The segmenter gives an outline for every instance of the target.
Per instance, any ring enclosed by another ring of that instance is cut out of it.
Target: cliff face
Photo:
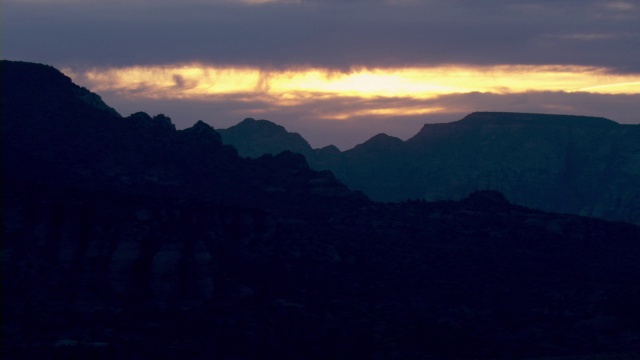
[[[232,147],[222,145],[219,133],[201,121],[188,129],[176,132],[167,117],[140,113],[124,118],[69,95],[77,88],[71,82],[53,92],[38,78],[29,79],[31,92],[21,91],[26,82],[12,83],[3,77],[2,188],[3,214],[2,239],[2,322],[3,356],[10,358],[387,358],[513,358],[610,353],[634,355],[640,350],[640,294],[636,284],[640,274],[640,227],[568,215],[551,214],[512,205],[498,192],[479,192],[460,201],[376,203],[342,185],[331,173],[311,171],[302,156],[289,152],[243,160]],[[2,62],[3,76],[18,69],[8,62]],[[395,139],[382,136],[373,142],[402,145]],[[41,65],[20,64],[37,72]],[[49,67],[52,78],[61,75]],[[50,99],[44,104],[32,99]]]

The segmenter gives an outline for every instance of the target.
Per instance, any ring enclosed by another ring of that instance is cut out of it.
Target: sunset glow
[[[423,68],[389,69],[363,69],[350,72],[338,72],[320,69],[274,71],[249,68],[191,66],[169,67],[133,67],[106,69],[94,69],[80,73],[65,69],[68,74],[90,83],[94,91],[116,91],[144,97],[176,98],[206,96],[237,93],[258,93],[294,97],[302,96],[306,93],[326,93],[344,96],[375,97],[409,96],[415,98],[425,98],[448,93],[483,92],[564,91],[582,91],[607,94],[640,94],[640,78],[636,75],[608,74],[605,68],[570,66],[510,66],[476,67],[447,66]]]
[[[578,66],[505,66],[480,67],[446,66],[417,68],[365,69],[342,72],[319,69],[264,70],[256,68],[238,67],[218,67],[190,65],[186,66],[125,67],[121,68],[93,69],[78,73],[70,69],[64,70],[75,80],[99,93],[108,92],[135,98],[202,100],[228,98],[237,101],[263,101],[275,107],[298,106],[308,101],[325,98],[394,99],[405,98],[415,100],[426,100],[449,94],[480,93],[509,94],[541,91],[584,92],[602,94],[640,94],[640,78],[636,75],[611,74],[602,68]],[[441,107],[416,107],[414,103],[410,106],[359,107],[355,106],[351,109],[328,109],[317,117],[340,120],[355,116],[391,116],[416,115],[447,111]]]

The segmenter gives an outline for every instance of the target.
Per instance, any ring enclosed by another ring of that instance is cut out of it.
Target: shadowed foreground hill
[[[517,204],[547,211],[576,214],[640,224],[640,125],[621,125],[603,118],[579,116],[509,113],[473,113],[459,121],[443,124],[427,124],[417,135],[406,141],[381,134],[354,148],[343,152],[289,146],[291,139],[263,146],[262,142],[254,142],[251,155],[288,150],[303,153],[313,168],[331,170],[337,178],[353,189],[361,190],[373,199],[381,201],[400,201],[410,199],[443,200],[448,199],[460,199],[475,191],[492,190],[501,192],[511,201]],[[234,131],[235,137],[222,136],[224,142],[232,145],[239,144],[240,132],[249,140],[260,133],[246,124],[242,128],[238,125],[227,130]],[[271,139],[289,139],[283,128],[278,136],[273,135],[261,141],[267,142]]]
[[[460,201],[377,203],[348,190],[328,173],[311,171],[301,156],[289,153],[252,159],[241,159],[233,148],[222,145],[219,134],[203,122],[177,132],[165,116],[150,117],[142,112],[123,118],[49,66],[2,61],[2,195],[3,207],[2,246],[2,330],[3,358],[301,359],[314,358],[478,359],[620,354],[631,357],[640,351],[640,290],[636,285],[640,274],[640,229],[632,225],[566,215],[551,214],[512,205],[498,192],[478,192]]]

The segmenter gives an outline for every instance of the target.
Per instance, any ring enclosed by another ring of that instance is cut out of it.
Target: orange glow
[[[578,91],[614,94],[635,93],[639,93],[640,85],[640,81],[635,81],[633,82],[627,82],[599,85],[587,87],[578,90]]]
[[[558,66],[508,65],[485,67],[457,66],[449,65],[430,67],[361,69],[348,72],[340,72],[317,68],[281,70],[267,70],[245,67],[217,67],[194,64],[193,65],[110,68],[94,69],[78,73],[68,69],[63,70],[76,81],[97,92],[113,92],[130,97],[161,99],[195,99],[202,100],[226,97],[236,100],[263,101],[278,107],[298,106],[310,101],[326,98],[392,99],[401,98],[424,100],[447,94],[478,92],[506,94],[533,91],[545,91],[586,92],[604,94],[640,94],[640,76],[609,73],[605,68],[578,66]],[[384,108],[380,109],[357,109],[336,114],[329,111],[320,117],[342,119],[355,115],[413,115],[444,111],[440,108]]]
[[[365,116],[398,116],[421,115],[446,111],[446,109],[441,107],[413,107],[385,108],[362,109],[358,109],[351,111],[347,111],[332,113],[330,108],[327,113],[322,116],[324,119],[333,120],[345,120],[351,118]]]

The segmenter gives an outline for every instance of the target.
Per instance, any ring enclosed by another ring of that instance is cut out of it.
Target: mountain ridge
[[[362,191],[376,201],[399,201],[419,198],[430,200],[461,199],[474,191],[493,190],[503,192],[513,203],[549,211],[578,214],[640,224],[640,210],[636,205],[640,200],[640,168],[640,127],[636,125],[625,125],[600,117],[544,114],[486,112],[476,112],[452,123],[427,124],[414,136],[405,141],[385,135],[379,135],[349,150],[329,153],[307,147],[299,151],[314,169],[331,171],[350,188]],[[276,152],[290,147],[279,148],[273,143],[269,151]],[[231,140],[222,138],[227,144],[234,144]]]
[[[289,151],[248,160],[223,142],[217,131],[202,121],[185,130],[175,130],[167,116],[138,113],[123,118],[70,96],[76,86],[48,87],[44,77],[31,77],[29,83],[8,81],[16,67],[2,61],[2,224],[2,335],[4,358],[90,358],[119,359],[232,358],[325,359],[329,358],[466,359],[524,358],[559,356],[636,356],[640,351],[640,294],[636,285],[640,274],[640,227],[631,224],[543,212],[512,204],[496,191],[477,192],[461,201],[410,201],[388,204],[376,202],[348,189],[329,172],[312,170],[303,156]]]

